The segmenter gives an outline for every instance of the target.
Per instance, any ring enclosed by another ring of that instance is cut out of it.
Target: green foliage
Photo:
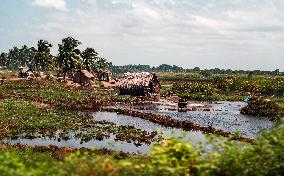
[[[13,70],[17,69],[20,67],[29,65],[30,59],[32,57],[33,53],[32,49],[27,47],[26,45],[25,45],[20,48],[16,47],[16,46],[11,49],[10,49],[8,53],[1,53],[0,58],[0,66],[8,69]]]
[[[73,69],[85,69],[96,72],[101,72],[107,70],[110,65],[105,58],[98,57],[98,53],[92,48],[88,48],[82,52],[77,47],[82,43],[72,37],[67,37],[62,39],[62,43],[58,45],[58,55],[56,58],[56,62],[49,49],[53,46],[47,41],[43,40],[39,40],[37,45],[37,49],[33,47],[29,48],[25,45],[22,48],[14,47],[7,53],[2,52],[0,55],[0,67],[12,70],[16,70],[20,67],[28,67],[37,73],[41,72],[54,71],[57,67],[62,70],[56,70],[59,71],[59,75],[62,71],[65,77],[67,73],[72,74]]]
[[[178,82],[173,83],[172,88],[170,91],[174,94],[196,100],[212,100],[212,98],[217,98],[217,100],[223,96],[235,96],[235,100],[241,100],[243,96],[248,95],[266,96],[270,96],[275,95],[281,97],[284,95],[284,80],[279,78],[273,79],[254,79],[250,80],[242,79],[234,78],[236,79],[229,79],[221,80],[213,82],[186,82],[182,83]]]
[[[107,70],[109,65],[109,64],[105,58],[98,58],[97,62],[95,64],[95,70],[98,72],[103,72]]]
[[[192,69],[188,69],[184,68],[174,65],[162,64],[156,67],[148,65],[140,65],[142,64],[134,65],[129,65],[117,66],[110,64],[111,71],[115,74],[122,74],[126,72],[132,72],[143,71],[150,72],[173,73],[181,73],[190,74],[194,73],[199,75],[205,79],[212,78],[212,77],[217,75],[222,77],[226,77],[230,75],[236,75],[248,78],[252,78],[258,76],[283,76],[284,72],[277,69],[274,71],[264,71],[256,70],[250,71],[240,70],[222,69],[217,68],[211,69],[201,69],[198,67],[196,67]],[[178,80],[182,80],[184,79],[180,79]]]
[[[284,108],[278,105],[277,101],[272,101],[269,99],[265,99],[262,97],[251,97],[247,106],[242,108],[241,111],[241,113],[249,115],[251,115],[263,117],[267,117],[271,120],[276,120],[282,117],[283,117],[284,114],[282,110],[284,109]]]
[[[62,38],[62,44],[59,44],[58,47],[59,47],[58,52],[57,61],[58,67],[62,69],[65,77],[66,73],[71,71],[73,69],[78,68],[76,69],[81,68],[80,51],[77,47],[82,43],[72,37]]]
[[[152,159],[151,162],[146,165],[146,168],[151,171],[151,175],[187,175],[195,169],[193,166],[197,164],[200,159],[200,155],[199,157],[200,152],[198,148],[194,148],[190,143],[186,142],[182,142],[176,139],[171,139],[173,140],[168,140],[164,141],[161,145],[156,145],[152,150],[149,155],[150,155]]]
[[[35,49],[33,49],[34,54],[33,52],[32,58],[30,64],[30,68],[34,71],[38,72],[42,71],[45,72],[49,71],[50,68],[53,67],[54,63],[54,57],[51,55],[50,50],[50,49],[52,46],[51,44],[44,40],[39,40],[37,46],[37,50]]]
[[[69,104],[73,102],[79,102],[84,100],[90,96],[95,96],[96,92],[92,90],[76,89],[73,87],[68,86],[67,84],[52,80],[24,80],[20,81],[6,81],[1,85],[0,86],[0,94],[7,97],[15,97],[15,94],[21,95],[23,99],[30,100],[39,100],[46,101],[46,103],[59,103],[63,105],[65,104]]]
[[[89,71],[96,71],[97,69],[96,63],[98,59],[98,53],[92,48],[86,48],[83,52],[82,50],[82,54],[81,54],[83,61],[84,68]]]

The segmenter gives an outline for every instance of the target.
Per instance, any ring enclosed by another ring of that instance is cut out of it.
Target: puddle
[[[195,108],[195,111],[179,112],[177,110],[177,103],[170,102],[166,103],[164,99],[162,102],[140,106],[133,106],[129,107],[122,105],[117,105],[118,108],[125,108],[138,111],[162,115],[167,115],[177,120],[183,121],[188,120],[201,126],[211,126],[214,128],[233,133],[240,131],[241,135],[245,137],[252,138],[256,138],[258,134],[261,130],[266,129],[272,128],[273,124],[271,121],[257,117],[250,116],[244,115],[240,113],[240,108],[246,105],[244,102],[232,102],[224,101],[212,103],[204,102],[189,102],[188,107]]]
[[[53,138],[44,137],[40,137],[33,139],[29,139],[22,137],[17,138],[19,139],[13,139],[7,138],[3,140],[5,143],[12,144],[23,144],[31,146],[45,146],[52,145],[60,147],[84,148],[88,148],[90,149],[94,148],[99,149],[104,148],[112,150],[119,151],[134,153],[146,154],[150,150],[154,143],[148,144],[142,143],[142,145],[138,146],[133,143],[129,143],[124,141],[115,141],[115,134],[110,134],[109,137],[105,137],[99,140],[95,139],[91,139],[86,142],[81,142],[81,138],[76,137],[76,132],[71,132],[67,133],[67,140],[58,140],[59,136],[59,132],[56,132]],[[184,141],[189,141],[197,145],[205,141],[205,136],[202,132],[198,131],[194,131],[186,132],[179,129],[171,128],[166,128],[157,124],[138,118],[119,114],[112,112],[97,112],[92,114],[95,121],[105,121],[113,123],[119,126],[123,125],[124,126],[130,125],[135,127],[135,128],[144,130],[150,133],[156,131],[161,132],[164,139],[169,139],[175,137],[179,138]]]
[[[205,136],[202,132],[198,131],[184,131],[180,129],[174,128],[167,128],[155,123],[136,117],[118,114],[113,112],[95,112],[97,113],[93,113],[93,118],[97,121],[106,121],[114,123],[117,125],[130,125],[136,127],[134,128],[142,129],[146,131],[151,132],[156,131],[161,132],[164,138],[167,139],[175,137],[182,137],[182,140],[186,140],[195,143],[201,142],[205,140]]]
[[[61,147],[83,148],[93,149],[95,149],[93,148],[100,149],[105,148],[117,151],[121,151],[125,152],[136,153],[146,154],[149,151],[150,147],[149,145],[145,145],[137,146],[131,143],[123,142],[119,141],[115,141],[115,136],[111,134],[109,138],[105,138],[102,140],[91,140],[88,142],[81,143],[81,139],[76,139],[73,135],[69,135],[70,139],[65,141],[66,140],[61,140],[60,143],[57,139],[51,138],[53,139],[47,138],[41,138],[29,139],[21,138],[13,140],[11,139],[4,139],[3,141],[4,143],[13,144],[22,144],[32,146],[47,146],[51,145]]]

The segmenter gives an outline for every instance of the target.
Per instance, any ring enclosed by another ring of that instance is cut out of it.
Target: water
[[[243,137],[256,138],[261,130],[272,128],[273,122],[263,118],[255,117],[241,114],[240,109],[246,105],[244,102],[230,102],[226,101],[211,103],[205,102],[190,102],[188,106],[189,110],[194,107],[197,109],[195,111],[181,112],[177,112],[177,104],[172,102],[168,103],[164,101],[161,103],[152,104],[141,106],[134,106],[128,107],[121,105],[116,106],[120,108],[125,108],[129,109],[143,112],[163,115],[167,115],[177,120],[183,121],[188,120],[192,122],[201,126],[211,126],[218,129],[232,133],[239,131]]]
[[[91,139],[90,141],[82,143],[80,137],[79,139],[75,137],[76,132],[70,132],[67,134],[70,139],[66,140],[62,140],[58,141],[59,135],[58,131],[53,138],[41,137],[42,138],[29,139],[21,137],[14,140],[6,138],[4,141],[5,143],[14,144],[23,144],[31,146],[46,146],[51,145],[60,147],[85,148],[93,149],[94,148],[98,149],[105,148],[112,150],[119,151],[134,153],[146,154],[150,150],[153,145],[153,143],[149,145],[141,143],[143,144],[140,146],[136,146],[135,144],[115,140],[115,135],[111,134],[109,138],[104,138],[101,140]],[[205,136],[199,131],[194,131],[186,132],[179,129],[171,128],[166,128],[152,122],[138,118],[119,114],[112,112],[97,112],[92,114],[95,121],[106,121],[114,123],[119,126],[124,125],[130,125],[135,127],[141,129],[151,132],[156,131],[160,132],[163,138],[168,139],[175,137],[177,137],[184,141],[189,141],[197,145],[205,141]]]
[[[189,120],[202,126],[207,126],[212,125],[214,128],[219,129],[233,133],[240,130],[241,135],[255,139],[261,130],[270,128],[274,125],[271,121],[259,118],[240,114],[240,108],[246,105],[244,102],[225,102],[227,101],[211,103],[191,102],[188,108],[196,108],[196,111],[181,112],[177,112],[177,104],[172,102],[166,102],[162,102],[140,106],[130,106],[118,105],[115,107],[156,114],[161,114],[168,115],[175,119],[182,121]],[[145,154],[150,150],[153,145],[153,143],[149,145],[141,143],[143,144],[141,146],[137,146],[133,143],[129,143],[120,141],[115,141],[115,135],[113,134],[100,140],[93,139],[87,142],[81,143],[81,139],[75,138],[75,132],[69,132],[70,139],[65,141],[64,140],[58,141],[58,134],[52,139],[43,137],[34,139],[18,138],[20,139],[12,140],[7,138],[3,141],[10,144],[24,144],[32,146],[36,145],[41,146],[45,146],[52,145],[60,147],[87,148],[98,148],[96,149],[105,148],[112,150],[135,153]],[[168,139],[173,137],[177,137],[184,141],[189,141],[194,144],[198,145],[206,143],[205,135],[198,131],[190,131],[186,132],[180,129],[172,128],[167,128],[149,121],[136,117],[118,114],[114,112],[97,112],[92,114],[94,121],[107,121],[116,124],[117,126],[126,125],[134,126],[135,128],[144,130],[150,132],[157,131],[162,134],[163,138]]]
[[[109,149],[116,151],[120,151],[132,153],[138,153],[145,154],[150,150],[150,146],[148,145],[135,146],[134,144],[120,141],[116,141],[114,140],[115,136],[111,134],[109,138],[105,138],[101,141],[97,140],[91,140],[88,142],[80,143],[81,139],[76,139],[74,136],[70,135],[70,139],[65,141],[61,139],[60,143],[57,139],[51,138],[53,139],[47,138],[42,138],[30,139],[20,138],[15,140],[7,139],[7,138],[3,140],[4,143],[13,144],[22,144],[30,146],[47,146],[51,145],[61,147],[83,148],[94,149],[100,149],[104,148]]]
[[[97,112],[92,114],[95,121],[106,121],[114,123],[117,125],[130,125],[135,127],[136,128],[145,130],[149,132],[156,131],[161,132],[163,137],[163,138],[167,139],[175,137],[182,137],[183,140],[189,140],[193,142],[193,143],[197,143],[205,140],[205,137],[203,133],[199,131],[184,131],[180,129],[174,128],[167,128],[149,121],[136,117],[135,117],[124,115],[119,114],[111,112]]]

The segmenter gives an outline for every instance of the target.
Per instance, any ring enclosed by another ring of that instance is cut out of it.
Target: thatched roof
[[[84,75],[85,77],[90,78],[90,79],[95,77],[92,73],[86,70],[80,70],[80,72],[79,70],[80,74]]]
[[[119,86],[122,87],[128,88],[136,86],[140,87],[141,86],[145,87],[149,85],[150,81],[152,80],[155,75],[154,73],[144,72],[133,72],[135,73],[126,72],[119,80]]]

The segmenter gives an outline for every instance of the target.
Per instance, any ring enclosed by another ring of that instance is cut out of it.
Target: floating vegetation
[[[256,116],[263,117],[267,117],[271,120],[276,120],[280,118],[281,116],[280,112],[280,108],[275,102],[268,99],[266,99],[262,97],[253,97],[249,99],[249,104],[241,109],[241,113],[244,114]]]

